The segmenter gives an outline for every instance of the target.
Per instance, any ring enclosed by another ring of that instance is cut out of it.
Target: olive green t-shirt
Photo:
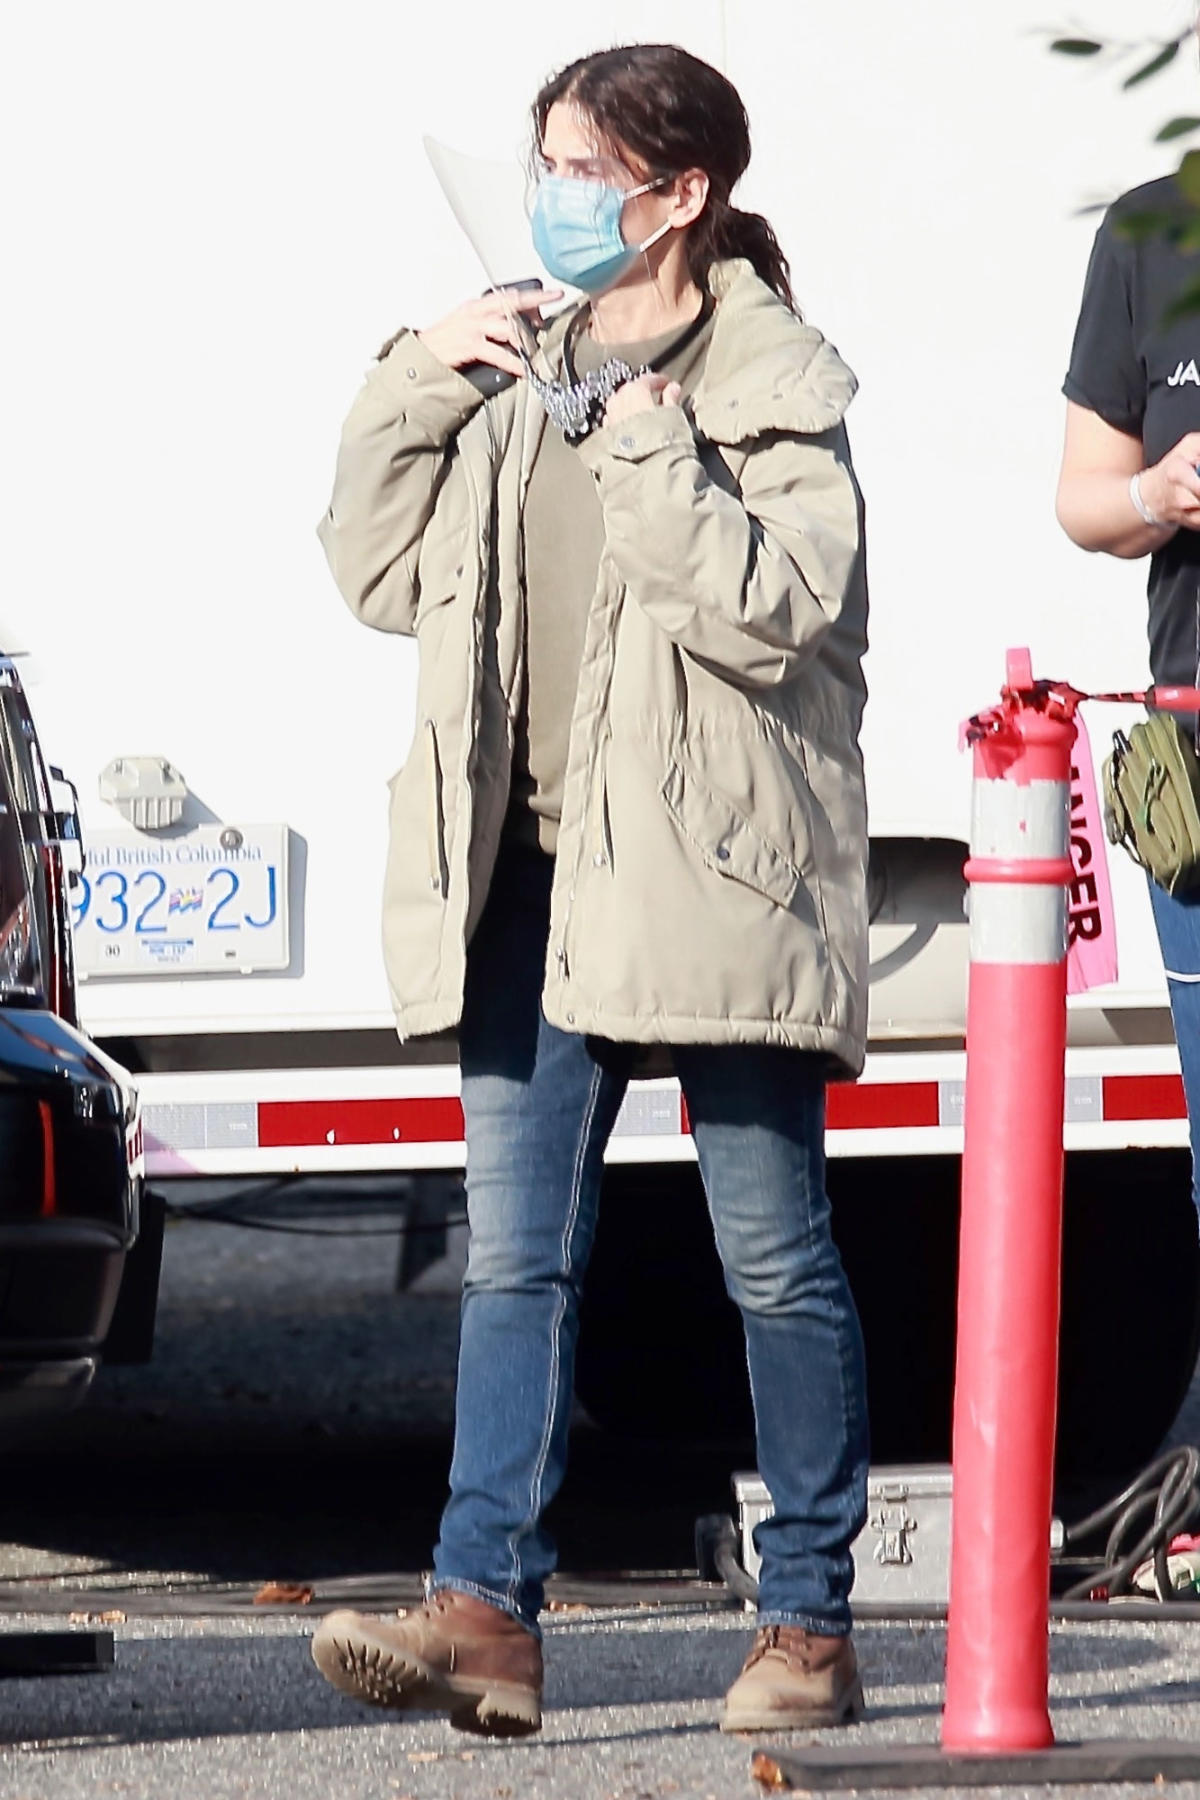
[[[594,593],[604,536],[602,511],[591,476],[575,450],[552,423],[547,423],[528,484],[523,518],[526,600],[525,682],[517,724],[506,834],[552,855],[556,849],[569,737],[589,608]],[[573,361],[577,378],[617,356],[636,369],[655,362],[687,330],[677,326],[657,338],[638,344],[601,344],[584,331],[573,334]],[[712,313],[698,332],[662,361],[659,371],[690,394],[702,374],[712,330]]]

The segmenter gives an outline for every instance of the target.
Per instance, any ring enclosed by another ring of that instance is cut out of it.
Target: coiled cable
[[[1200,1516],[1200,1450],[1186,1445],[1161,1455],[1111,1500],[1064,1530],[1064,1548],[1076,1547],[1107,1527],[1108,1533],[1103,1557],[1064,1592],[1064,1600],[1085,1599],[1103,1591],[1110,1599],[1130,1592],[1134,1572],[1148,1560],[1152,1560],[1156,1595],[1160,1602],[1169,1603],[1192,1596],[1192,1589],[1178,1591],[1169,1575],[1169,1544]]]

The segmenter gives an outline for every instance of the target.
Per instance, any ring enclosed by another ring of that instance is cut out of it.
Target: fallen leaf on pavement
[[[752,1758],[751,1776],[765,1788],[778,1790],[786,1788],[788,1784],[783,1771],[775,1760],[763,1752],[756,1752]]]
[[[253,1597],[254,1606],[283,1605],[309,1605],[315,1597],[315,1590],[310,1586],[296,1583],[278,1582],[269,1582],[260,1587]]]

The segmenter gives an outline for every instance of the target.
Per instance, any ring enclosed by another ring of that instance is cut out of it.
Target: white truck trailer
[[[1051,56],[1045,0],[896,7],[883,0],[610,0],[582,12],[345,0],[337,9],[217,0],[204,9],[46,0],[11,19],[0,140],[8,172],[0,630],[23,664],[45,744],[77,783],[89,864],[75,899],[84,1024],[138,1075],[150,1181],[281,1176],[452,1175],[463,1158],[453,1042],[395,1040],[382,976],[378,923],[388,779],[413,732],[414,645],[364,632],[340,604],[316,541],[341,419],[375,347],[402,323],[428,323],[483,283],[421,150],[423,132],[493,161],[525,155],[528,101],[546,72],[603,43],[673,39],[726,69],[746,98],[756,145],[743,199],[775,222],[804,312],[835,341],[862,381],[849,424],[868,509],[873,608],[866,741],[872,841],[871,1053],[862,1082],[830,1091],[829,1148],[840,1235],[868,1327],[877,1454],[936,1455],[946,1442],[965,993],[963,882],[970,771],[955,749],[958,720],[996,695],[1007,645],[1029,643],[1037,671],[1090,688],[1133,686],[1145,676],[1143,569],[1074,550],[1052,517],[1066,358],[1094,221],[1079,209],[1172,166],[1152,132],[1169,113],[1196,111],[1194,58],[1122,98],[1111,67]],[[1152,1443],[1191,1367],[1197,1284],[1181,1084],[1147,898],[1137,870],[1116,861],[1121,980],[1072,1002],[1066,1143],[1071,1153],[1063,1420],[1068,1460],[1116,1459]],[[717,1307],[678,1088],[659,1081],[632,1090],[610,1149],[611,1182],[588,1301],[580,1386],[613,1422],[668,1424],[711,1409],[731,1361],[706,1309]],[[1163,35],[1179,26],[1183,0],[1089,0],[1081,24],[1103,36]],[[1092,715],[1097,746],[1121,715]]]

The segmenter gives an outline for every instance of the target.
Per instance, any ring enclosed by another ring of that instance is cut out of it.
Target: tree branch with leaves
[[[1113,226],[1121,235],[1134,240],[1161,237],[1185,252],[1200,252],[1200,148],[1189,148],[1184,152],[1174,174],[1179,203],[1171,209],[1126,210]],[[1079,59],[1105,58],[1115,63],[1135,66],[1121,78],[1121,90],[1132,90],[1172,66],[1187,43],[1195,41],[1195,29],[1189,26],[1166,40],[1102,40],[1077,36],[1057,36],[1049,43],[1052,52]],[[1175,143],[1200,132],[1200,115],[1181,115],[1168,119],[1153,136],[1156,143]],[[1200,277],[1180,293],[1169,310],[1168,320],[1200,311]],[[1104,210],[1100,204],[1082,210]]]

